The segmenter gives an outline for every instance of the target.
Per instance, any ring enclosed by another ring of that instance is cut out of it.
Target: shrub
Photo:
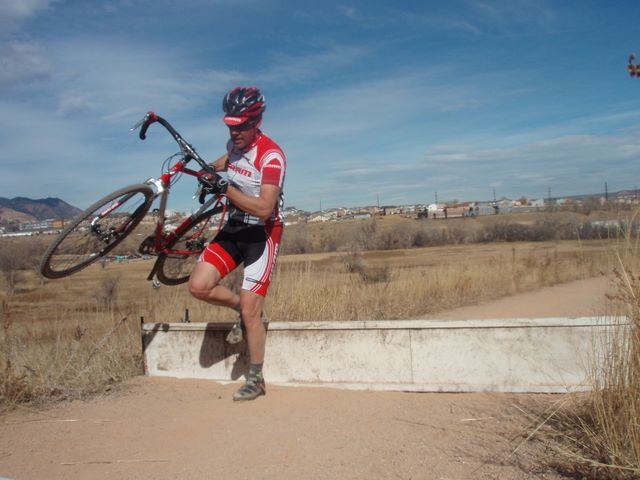
[[[13,294],[20,279],[23,271],[35,267],[39,262],[43,249],[40,243],[26,238],[19,238],[17,239],[4,239],[0,240],[0,271],[5,280],[6,287],[8,294]]]
[[[386,283],[390,282],[391,278],[391,268],[387,265],[383,265],[381,266],[364,266],[357,271],[360,277],[366,284],[379,283]]]

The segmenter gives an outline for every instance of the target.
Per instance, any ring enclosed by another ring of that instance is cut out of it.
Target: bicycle
[[[202,205],[196,212],[186,218],[172,231],[167,230],[165,214],[171,186],[184,174],[199,178],[206,174],[216,173],[214,168],[205,162],[167,121],[153,112],[148,112],[130,131],[140,129],[139,138],[145,140],[147,130],[151,124],[158,122],[169,132],[180,147],[180,151],[165,160],[159,179],[151,178],[140,184],[131,185],[115,191],[94,203],[66,226],[45,252],[40,265],[40,271],[43,276],[50,279],[62,278],[82,270],[114,250],[142,221],[156,198],[160,199],[154,234],[144,239],[138,248],[138,253],[145,255],[157,255],[157,259],[147,279],[154,282],[154,286],[159,286],[158,282],[168,285],[177,285],[187,281],[198,257],[223,224],[227,208],[225,197],[214,195],[205,201],[201,182],[194,197],[198,196]],[[201,167],[200,172],[187,168],[187,164],[193,160]],[[168,166],[175,157],[180,157],[173,165]],[[217,222],[214,217],[221,214]]]

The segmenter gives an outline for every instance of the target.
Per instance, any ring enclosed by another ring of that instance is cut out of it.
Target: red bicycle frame
[[[222,205],[222,215],[220,221],[221,227],[227,210],[227,205],[222,196],[214,196],[202,204],[198,211],[183,220],[174,232],[165,233],[165,213],[172,180],[175,175],[182,173],[198,178],[208,173],[215,173],[215,169],[201,158],[192,146],[185,141],[180,135],[166,120],[152,112],[148,112],[142,120],[130,130],[134,130],[141,126],[140,139],[144,140],[146,136],[146,131],[151,124],[157,122],[164,126],[181,148],[182,157],[157,179],[153,178],[148,179],[145,183],[155,188],[155,195],[160,197],[160,205],[158,209],[158,217],[153,238],[153,253],[160,254],[192,255],[201,253],[190,250],[171,250],[166,247],[170,242],[181,235],[186,229],[190,222],[212,207]],[[200,171],[187,168],[187,164],[193,160],[201,167]],[[150,280],[155,273],[155,267],[149,276]],[[197,197],[201,191],[201,185],[196,194]],[[202,226],[201,232],[206,227],[207,223]]]

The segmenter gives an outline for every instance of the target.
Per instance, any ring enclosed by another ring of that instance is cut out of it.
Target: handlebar
[[[215,169],[201,158],[190,144],[186,142],[176,130],[172,126],[169,122],[155,113],[150,111],[135,125],[130,129],[133,131],[140,127],[139,137],[142,141],[146,139],[146,133],[150,125],[156,122],[160,123],[171,135],[178,144],[181,150],[186,157],[187,161],[192,159],[196,161],[205,172],[210,173],[215,173]]]

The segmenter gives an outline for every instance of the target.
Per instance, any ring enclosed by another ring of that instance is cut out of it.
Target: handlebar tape
[[[146,134],[147,130],[151,124],[157,121],[158,121],[159,117],[153,112],[148,112],[147,115],[147,119],[143,124],[139,134],[139,138],[142,140],[146,140]]]
[[[146,140],[146,132],[151,124],[157,122],[164,126],[167,130],[180,145],[182,149],[187,146],[192,153],[190,157],[196,160],[207,173],[215,173],[215,169],[202,160],[195,152],[191,146],[186,143],[175,129],[163,118],[151,111],[146,114],[146,118],[142,125],[139,135],[141,140]]]

